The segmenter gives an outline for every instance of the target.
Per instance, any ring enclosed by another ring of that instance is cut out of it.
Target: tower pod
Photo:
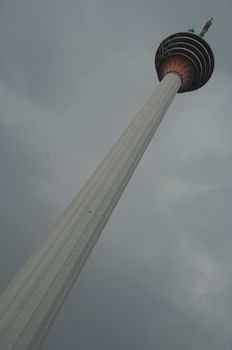
[[[206,41],[202,37],[190,32],[181,32],[172,35],[163,40],[157,50],[155,57],[155,65],[160,82],[166,74],[170,72],[178,73],[182,80],[182,84],[178,92],[186,92],[198,89],[204,85],[210,78],[214,69],[214,56],[212,50]]]

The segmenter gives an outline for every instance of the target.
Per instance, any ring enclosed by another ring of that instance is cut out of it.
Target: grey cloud
[[[198,1],[85,1],[44,1],[14,0],[0,2],[0,37],[1,59],[0,111],[1,207],[1,287],[10,279],[40,240],[44,237],[57,216],[74,196],[157,84],[153,63],[154,51],[160,41],[170,33],[194,26],[199,29],[209,17],[214,16],[215,21],[207,37],[215,52],[216,64],[215,74],[205,87],[194,93],[177,96],[144,156],[71,293],[41,348],[46,349],[145,349],[231,349],[231,233],[231,100],[230,25],[231,1]]]
[[[49,205],[49,201],[37,196],[37,191],[41,183],[46,180],[47,173],[45,169],[40,166],[38,153],[33,150],[27,135],[24,131],[14,126],[5,123],[1,121],[0,134],[0,148],[1,170],[0,174],[1,190],[1,263],[2,268],[1,273],[1,287],[3,287],[7,280],[17,272],[19,267],[38,243],[41,237],[41,232],[38,236],[38,225],[43,231],[48,229],[49,219],[49,210],[52,214],[52,209]],[[43,167],[46,167],[46,158],[43,161]]]

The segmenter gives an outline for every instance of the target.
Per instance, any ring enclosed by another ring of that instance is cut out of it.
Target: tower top
[[[200,37],[201,35],[202,39],[211,26],[213,21],[213,18],[209,19],[211,20],[208,20],[202,29],[202,30],[199,35]],[[195,31],[194,27],[190,29],[189,28],[188,32],[193,33],[195,33]]]
[[[211,20],[208,20],[202,29],[201,33],[199,34],[201,37],[205,37],[204,36],[211,26],[213,21],[213,18],[209,19]]]
[[[181,87],[178,92],[188,92],[201,88],[210,78],[214,69],[214,57],[213,52],[208,43],[203,38],[205,34],[209,29],[212,24],[212,17],[205,25],[199,35],[196,34],[194,28],[190,29],[189,31],[176,33],[163,40],[157,50],[155,57],[155,65],[159,80],[162,80],[165,75],[171,72],[173,72],[179,75],[182,81]]]

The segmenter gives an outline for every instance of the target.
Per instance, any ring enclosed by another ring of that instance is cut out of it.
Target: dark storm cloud
[[[230,31],[231,1],[157,1],[75,1],[49,0],[37,2],[27,0],[1,1],[0,10],[0,47],[1,51],[0,70],[1,126],[0,130],[1,188],[1,287],[9,280],[54,222],[56,216],[61,212],[88,177],[151,92],[157,81],[154,73],[153,56],[155,48],[166,35],[195,26],[198,33],[208,17],[215,17],[214,23],[207,37],[215,52],[216,70],[210,82],[199,92],[177,96],[142,160],[120,202],[50,332],[41,349],[134,349],[220,349],[230,350],[232,345],[231,328],[232,281],[230,272],[232,239],[231,232],[231,177],[232,173],[231,160],[231,62]]]

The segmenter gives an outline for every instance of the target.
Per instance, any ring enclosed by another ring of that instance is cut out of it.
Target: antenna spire
[[[211,19],[207,21],[205,25],[202,29],[201,33],[199,34],[201,37],[205,37],[204,36],[209,29],[212,24],[213,20],[213,18],[211,18]]]

